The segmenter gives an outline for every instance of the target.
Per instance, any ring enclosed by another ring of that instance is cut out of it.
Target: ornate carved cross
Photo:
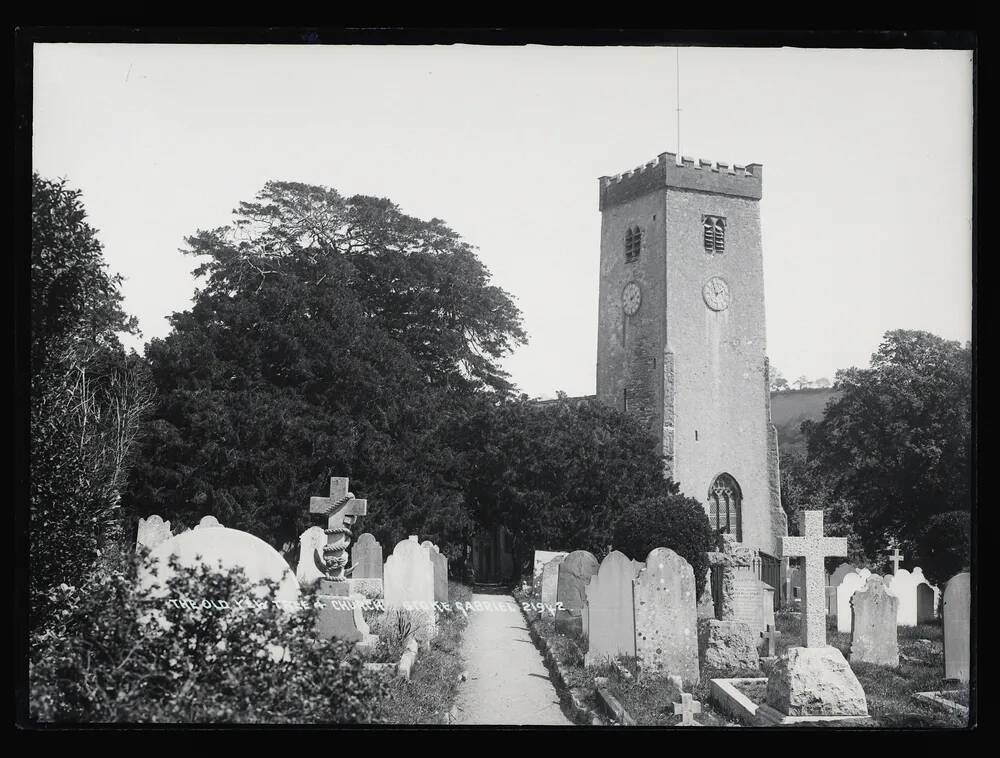
[[[330,482],[330,497],[311,497],[309,512],[314,522],[325,527],[327,543],[323,550],[322,561],[317,561],[318,565],[324,566],[327,577],[334,581],[345,581],[345,568],[348,561],[347,549],[351,538],[351,527],[358,517],[367,514],[367,499],[356,499],[348,489],[349,478],[345,477],[331,477]]]

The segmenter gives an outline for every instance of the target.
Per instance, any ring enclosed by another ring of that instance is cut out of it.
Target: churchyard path
[[[573,725],[561,710],[558,696],[541,656],[531,639],[523,615],[511,595],[474,594],[471,600],[508,606],[509,610],[470,611],[468,624],[463,637],[463,655],[466,662],[467,680],[460,685],[454,715],[454,724],[551,725]]]

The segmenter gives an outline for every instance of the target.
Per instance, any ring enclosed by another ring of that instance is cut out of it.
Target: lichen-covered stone
[[[748,623],[737,621],[722,621],[714,620],[699,620],[699,646],[702,658],[702,667],[727,672],[733,672],[758,669],[760,664],[756,643],[756,636]]]
[[[766,693],[766,703],[787,716],[868,716],[866,698],[863,688],[841,652],[832,646],[804,648],[800,647],[789,648],[785,656],[778,661],[768,679]]]
[[[872,575],[868,577],[864,591],[856,592],[851,599],[853,615],[850,659],[852,663],[861,662],[894,667],[899,666],[899,656],[897,634],[897,621],[898,599],[886,589],[881,576]]]

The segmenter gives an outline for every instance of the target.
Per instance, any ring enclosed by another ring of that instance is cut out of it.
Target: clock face
[[[731,300],[731,296],[729,288],[726,282],[719,277],[713,277],[706,282],[703,288],[703,297],[707,306],[715,311],[722,311],[729,307]]]
[[[637,311],[641,302],[641,292],[638,284],[634,282],[630,282],[624,289],[622,293],[622,300],[624,312],[630,316],[634,315]]]

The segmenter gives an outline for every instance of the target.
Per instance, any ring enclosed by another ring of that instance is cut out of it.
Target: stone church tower
[[[597,370],[597,398],[628,411],[645,421],[661,440],[668,475],[678,482],[683,493],[704,503],[713,527],[734,535],[740,542],[776,557],[779,537],[788,533],[779,495],[777,436],[770,418],[760,214],[762,167],[719,164],[663,153],[654,161],[626,173],[600,179],[601,241]]]

